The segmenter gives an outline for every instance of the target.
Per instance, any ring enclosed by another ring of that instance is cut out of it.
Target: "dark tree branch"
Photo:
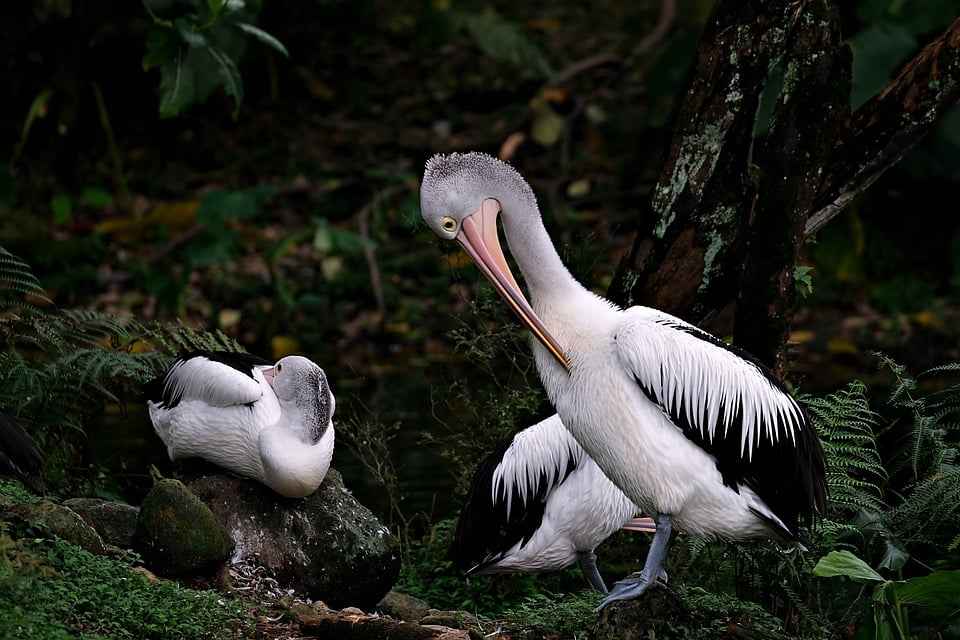
[[[866,190],[888,169],[894,165],[928,133],[932,130],[943,114],[960,100],[960,17],[945,32],[909,61],[894,80],[880,93],[857,110],[851,119],[849,131],[832,162],[829,179],[816,202],[814,211],[806,226],[806,234],[813,234],[839,213],[857,196]]]
[[[619,265],[608,295],[622,305],[647,304],[699,323],[728,306],[761,280],[761,271],[774,280],[785,278],[785,270],[775,277],[772,263],[741,280],[756,186],[749,178],[756,107],[771,65],[782,60],[787,34],[795,31],[794,19],[810,12],[810,3],[830,0],[719,0],[701,39],[689,86],[677,110],[672,141],[649,205],[641,212],[635,244]],[[795,207],[805,202],[808,208],[801,233],[808,235],[819,229],[907,153],[960,98],[960,20],[913,58],[885,90],[847,119],[842,131],[834,130],[832,117],[826,127],[833,139],[834,152],[817,167],[824,177],[811,201],[808,185],[780,186],[761,176],[762,190],[777,186],[778,192],[757,205],[757,224],[764,224],[763,212],[772,212],[772,202],[788,202],[790,235],[801,214]],[[762,168],[787,177],[785,158],[774,158],[775,146],[766,145],[757,159]],[[810,104],[809,121],[823,124],[823,111]],[[802,86],[792,93],[799,98],[815,92]],[[752,248],[761,247],[757,231],[753,232]],[[760,306],[755,304],[752,318],[759,319]],[[783,140],[785,130],[770,134]],[[791,46],[802,44],[794,34]],[[746,341],[745,328],[737,334]]]
[[[751,154],[755,114],[771,62],[782,54],[785,32],[783,25],[791,4],[785,0],[719,0],[701,38],[691,81],[676,116],[676,125],[669,152],[649,206],[641,220],[639,236],[628,256],[622,261],[610,290],[610,297],[623,305],[648,304],[693,320],[735,294],[739,270],[735,268],[753,188],[745,172]]]
[[[734,341],[782,375],[784,346],[787,337],[794,294],[794,270],[805,235],[804,228],[811,208],[822,186],[823,173],[849,114],[851,59],[849,48],[841,42],[839,13],[829,0],[808,0],[799,7],[794,17],[783,63],[784,82],[768,135],[758,145],[756,157],[761,173],[736,310]]]

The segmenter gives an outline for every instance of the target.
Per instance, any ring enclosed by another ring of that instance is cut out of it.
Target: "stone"
[[[477,621],[474,616],[463,611],[448,611],[431,609],[418,621],[423,625],[437,625],[457,629],[464,629],[471,625],[477,626]]]
[[[124,503],[109,501],[97,498],[73,498],[63,501],[63,505],[68,507],[78,514],[84,521],[98,532],[105,543],[124,549],[131,549],[139,512],[139,508]]]
[[[741,601],[727,594],[714,594],[699,588],[686,588],[679,591],[669,586],[661,586],[650,589],[637,599],[612,603],[600,612],[596,623],[589,636],[591,640],[681,640],[692,638],[708,640],[733,637],[756,638],[762,637],[771,640],[788,640],[782,628],[782,622],[763,610],[759,605]]]
[[[233,544],[228,533],[208,507],[179,481],[172,479],[159,479],[144,500],[138,518],[133,542],[135,550],[143,556],[146,565],[157,574],[164,576],[207,575],[216,574],[233,549]]]
[[[384,597],[377,605],[376,609],[383,613],[397,619],[412,622],[419,622],[423,617],[427,615],[430,608],[427,603],[413,596],[403,593],[391,590]]]
[[[301,499],[284,498],[258,482],[217,473],[206,473],[187,479],[189,488],[206,503],[229,533],[236,545],[231,560],[235,564],[250,562],[262,566],[280,585],[316,600],[322,600],[335,609],[350,606],[373,608],[393,585],[399,575],[400,561],[398,541],[370,510],[359,503],[346,488],[339,473],[331,469],[316,493]]]
[[[12,505],[5,510],[4,518],[17,518],[32,526],[43,528],[64,540],[95,554],[104,555],[108,552],[100,535],[76,513],[68,507],[46,500],[41,500],[36,502]]]

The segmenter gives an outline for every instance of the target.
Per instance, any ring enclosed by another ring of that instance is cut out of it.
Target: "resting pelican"
[[[794,542],[800,525],[824,510],[826,489],[822,448],[804,411],[768,370],[745,354],[684,321],[648,307],[622,309],[578,284],[563,265],[544,227],[533,192],[520,174],[507,164],[481,153],[437,155],[428,160],[421,188],[421,213],[428,226],[441,238],[458,242],[533,334],[534,360],[548,395],[566,427],[610,479],[645,512],[655,514],[656,532],[641,574],[618,582],[600,606],[641,595],[660,575],[673,526],[697,535],[735,540],[767,536]],[[531,294],[529,303],[512,275],[500,246],[496,218],[501,217],[508,244]]]
[[[468,575],[495,573],[559,571],[577,562],[588,582],[599,592],[608,593],[596,564],[595,548],[619,529],[652,533],[655,529],[651,518],[635,518],[638,507],[609,481],[568,432],[556,414],[518,433],[496,448],[479,466],[473,478],[470,494],[459,518],[453,548],[453,555],[459,567]]]
[[[153,384],[148,403],[149,414],[156,432],[166,445],[171,460],[199,457],[236,473],[259,481],[285,497],[303,497],[311,494],[319,487],[329,468],[334,446],[333,416],[335,400],[323,370],[307,358],[289,355],[273,364],[250,354],[223,352],[197,352],[182,357],[173,363],[164,376]]]

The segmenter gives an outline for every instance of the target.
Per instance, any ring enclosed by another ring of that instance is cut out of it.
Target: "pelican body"
[[[335,401],[323,370],[305,357],[287,356],[274,364],[250,354],[223,352],[197,352],[182,357],[173,363],[164,376],[153,384],[148,402],[149,414],[156,432],[166,445],[170,459],[201,458],[240,475],[256,479],[285,497],[305,497],[318,489],[330,466],[334,444],[333,416]]]
[[[556,414],[504,441],[480,464],[473,478],[470,494],[459,518],[453,548],[453,555],[459,567],[469,576],[494,573],[559,571],[577,562],[589,584],[602,593],[608,592],[596,566],[595,548],[619,529],[653,533],[652,519],[635,517],[638,507],[609,481],[568,432]]]
[[[671,315],[646,307],[623,309],[586,289],[571,276],[561,261],[543,225],[534,194],[524,179],[511,166],[482,153],[435,156],[428,161],[421,189],[421,215],[437,236],[458,241],[533,335],[532,348],[540,378],[564,425],[610,480],[645,512],[655,514],[657,531],[641,575],[618,583],[602,604],[640,596],[660,575],[673,525],[696,535],[734,540],[768,536],[787,541],[797,540],[799,526],[825,508],[825,476],[822,449],[805,412],[764,366],[707,333]],[[529,303],[515,280],[501,250],[496,225],[501,217],[507,242],[529,291]]]

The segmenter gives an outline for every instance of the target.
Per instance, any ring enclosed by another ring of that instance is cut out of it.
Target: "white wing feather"
[[[688,424],[696,428],[709,440],[725,437],[738,411],[742,416],[742,428],[740,436],[740,456],[749,459],[761,436],[774,443],[783,436],[795,440],[795,432],[804,421],[802,412],[794,399],[771,383],[755,364],[710,341],[712,337],[692,325],[670,315],[644,307],[635,307],[625,312],[626,318],[618,328],[616,335],[616,350],[622,364],[651,395],[673,416],[682,409]]]
[[[494,504],[506,498],[507,517],[509,518],[515,490],[525,504],[543,488],[545,495],[564,478],[564,473],[572,461],[574,465],[579,464],[585,454],[582,449],[565,427],[558,415],[554,415],[524,430],[516,435],[493,474],[492,491],[492,500]],[[545,478],[547,487],[540,486]]]
[[[198,400],[215,407],[224,407],[247,404],[258,401],[262,397],[263,391],[259,382],[251,377],[225,364],[208,359],[203,356],[198,356],[185,360],[177,361],[170,369],[164,379],[163,397],[179,397],[180,401]]]

